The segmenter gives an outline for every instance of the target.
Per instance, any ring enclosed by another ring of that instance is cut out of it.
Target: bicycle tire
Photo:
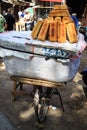
[[[38,122],[40,123],[44,122],[44,121],[46,118],[49,106],[49,102],[48,99],[42,98],[41,97],[40,102],[35,108],[35,112],[37,119]]]

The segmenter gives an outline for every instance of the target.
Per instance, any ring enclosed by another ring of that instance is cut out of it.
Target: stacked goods
[[[49,40],[51,42],[65,43],[67,39],[70,43],[76,43],[78,41],[77,32],[75,25],[69,13],[67,5],[63,4],[61,5],[54,5],[54,7],[52,11],[50,11],[49,16],[48,18],[42,20],[38,20],[35,26],[32,31],[31,35],[33,39],[37,39],[42,41]]]

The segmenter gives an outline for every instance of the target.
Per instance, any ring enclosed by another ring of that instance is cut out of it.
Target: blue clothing
[[[24,17],[24,13],[22,13],[21,15],[22,19]]]
[[[71,16],[76,26],[77,29],[78,27],[78,20],[76,16],[73,15]]]

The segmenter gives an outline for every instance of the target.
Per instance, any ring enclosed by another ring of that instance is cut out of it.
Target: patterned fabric
[[[0,14],[0,33],[3,32],[4,32],[4,26],[5,22],[6,22],[4,17]]]

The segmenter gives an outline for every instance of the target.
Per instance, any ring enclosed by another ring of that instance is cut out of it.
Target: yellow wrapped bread
[[[47,36],[48,29],[49,25],[49,22],[45,21],[44,22],[38,35],[38,39],[42,41],[45,41]]]
[[[67,5],[65,4],[61,4],[60,9],[68,9]]]
[[[43,23],[43,21],[42,20],[38,20],[32,31],[31,35],[33,39],[36,39],[38,35],[40,30]]]
[[[49,29],[49,41],[53,42],[57,42],[58,31],[57,26],[58,28],[58,25],[56,21],[52,21],[54,22],[50,22]]]
[[[58,22],[58,42],[61,43],[65,43],[66,41],[66,26],[64,22],[60,22],[59,24]]]
[[[55,17],[55,21],[60,22],[61,22],[61,17]]]
[[[66,24],[67,36],[68,39],[70,43],[74,43],[78,41],[77,33],[75,25],[73,22],[69,22],[71,23]]]
[[[59,9],[60,9],[60,6],[62,5],[54,5],[53,9],[56,9],[54,10]]]
[[[67,23],[71,22],[71,18],[68,16],[66,16],[62,18],[62,22]]]
[[[49,16],[50,17],[56,17],[65,16],[69,16],[69,11],[67,10],[62,9],[64,10],[54,10],[50,11]]]

